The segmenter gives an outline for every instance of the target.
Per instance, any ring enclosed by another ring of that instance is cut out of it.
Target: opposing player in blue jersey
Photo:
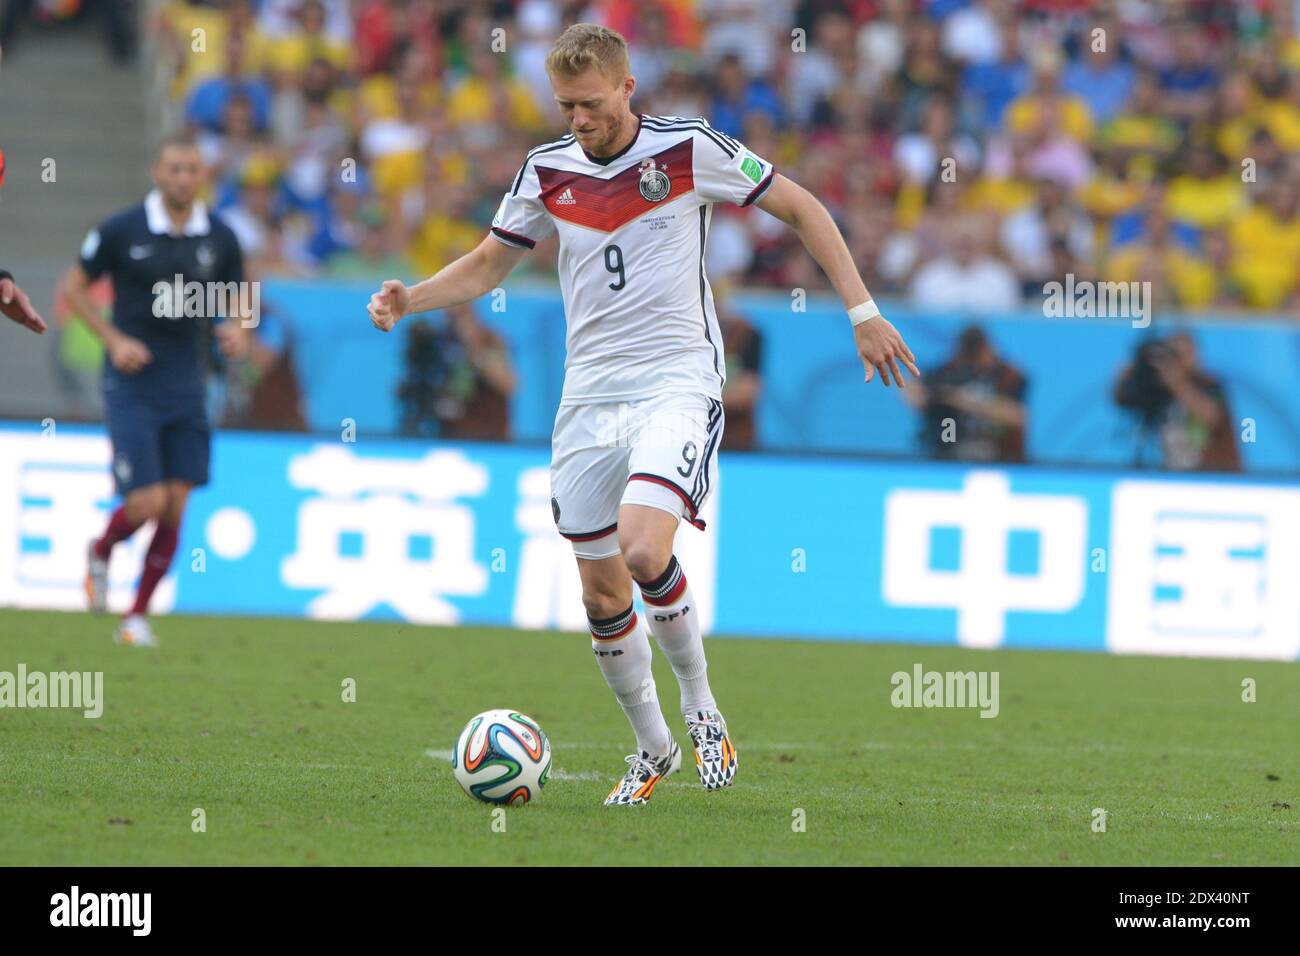
[[[218,301],[237,303],[248,300],[235,291],[244,280],[242,254],[234,232],[196,198],[203,172],[199,151],[191,140],[179,135],[163,142],[152,170],[155,187],[141,203],[111,217],[87,234],[79,258],[63,279],[63,290],[75,310],[105,344],[106,356],[102,379],[106,422],[113,447],[113,471],[123,502],[112,514],[104,533],[90,545],[86,581],[87,603],[98,612],[106,608],[109,559],[113,548],[148,521],[156,522],[133,605],[118,626],[116,640],[137,647],[157,644],[146,616],[151,596],[172,562],[190,489],[208,483],[211,430],[204,401],[212,335],[223,353],[232,358],[246,353],[248,327],[256,322],[255,315],[212,315],[207,307],[194,310],[186,299],[195,282],[201,294],[216,288]],[[115,294],[111,323],[104,320],[88,295],[88,285],[104,274],[112,278]],[[215,300],[203,294],[203,305]]]

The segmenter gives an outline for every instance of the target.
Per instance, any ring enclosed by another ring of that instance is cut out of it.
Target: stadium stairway
[[[0,60],[0,148],[4,151],[7,170],[0,196],[0,264],[14,273],[41,313],[52,324],[54,283],[74,258],[88,228],[116,210],[140,199],[148,188],[149,130],[146,114],[146,86],[143,68],[112,66],[99,21],[55,26],[27,25]],[[0,417],[25,419],[98,417],[98,394],[92,383],[60,374],[58,336],[50,332],[39,339],[12,326],[0,329]],[[43,163],[54,162],[54,182],[42,181]]]

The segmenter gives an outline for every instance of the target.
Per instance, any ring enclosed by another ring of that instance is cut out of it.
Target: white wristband
[[[855,327],[881,314],[872,298],[868,297],[864,302],[848,310],[848,315],[853,326]]]

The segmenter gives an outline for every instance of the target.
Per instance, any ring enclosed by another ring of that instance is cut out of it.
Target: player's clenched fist
[[[410,292],[401,280],[387,280],[383,283],[380,291],[372,295],[368,307],[370,318],[375,327],[385,332],[391,331],[396,322],[406,313],[410,305]]]
[[[108,346],[109,359],[114,367],[125,374],[134,375],[153,361],[153,356],[147,345],[137,339],[122,335],[114,338]]]
[[[882,384],[890,386],[892,373],[893,380],[901,389],[905,387],[898,364],[900,360],[918,379],[921,374],[915,363],[913,354],[893,325],[880,314],[867,321],[862,322],[854,328],[855,341],[865,368],[865,381],[870,382],[878,369],[881,375]]]

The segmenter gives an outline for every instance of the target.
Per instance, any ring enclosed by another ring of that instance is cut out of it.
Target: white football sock
[[[651,650],[645,627],[630,605],[626,611],[612,618],[597,620],[589,618],[593,650],[604,678],[613,691],[635,733],[638,749],[655,757],[664,756],[671,751],[672,738],[661,710],[651,668]]]
[[[671,665],[679,683],[681,711],[685,715],[704,710],[716,710],[716,704],[707,680],[707,667],[698,613],[692,593],[678,562],[674,555],[663,574],[653,582],[639,585],[644,600],[648,626]]]

